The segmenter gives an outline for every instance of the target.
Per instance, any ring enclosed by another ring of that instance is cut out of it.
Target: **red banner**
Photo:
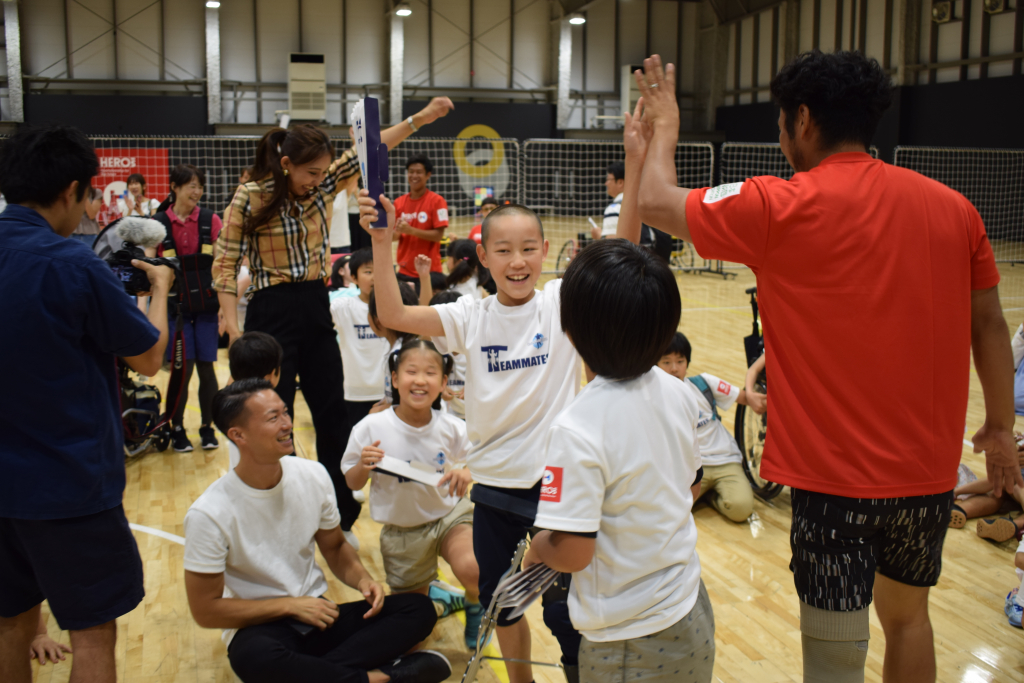
[[[127,177],[134,173],[142,174],[146,181],[146,196],[151,199],[163,200],[169,192],[169,166],[167,149],[95,149],[100,163],[99,173],[92,179],[92,186],[102,191],[104,205],[99,217],[100,225],[105,225],[121,216],[117,206],[117,200],[124,198],[127,191]]]

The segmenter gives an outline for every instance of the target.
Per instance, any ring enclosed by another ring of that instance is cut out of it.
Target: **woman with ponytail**
[[[489,276],[489,272],[481,266],[477,252],[477,243],[471,239],[458,239],[451,242],[447,248],[448,266],[449,275],[446,280],[447,287],[475,300],[483,298],[479,288],[485,284]]]
[[[297,375],[301,378],[303,394],[309,407],[316,432],[317,454],[333,480],[346,538],[356,541],[350,530],[359,513],[359,503],[353,499],[339,468],[350,430],[344,404],[342,361],[330,312],[327,285],[331,272],[329,230],[335,196],[360,172],[355,149],[348,149],[335,160],[333,143],[321,129],[303,123],[288,130],[272,128],[258,145],[251,181],[239,187],[225,214],[225,227],[216,246],[213,273],[230,342],[238,338],[236,274],[243,256],[248,256],[251,282],[248,292],[240,293],[249,297],[245,330],[265,332],[275,337],[284,349],[278,394],[292,412]],[[381,132],[381,140],[390,150],[420,127],[446,115],[453,106],[449,98],[435,98],[419,113]]]

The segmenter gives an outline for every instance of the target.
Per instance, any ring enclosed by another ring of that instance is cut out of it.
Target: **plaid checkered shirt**
[[[349,149],[330,165],[325,179],[315,191],[299,199],[289,199],[276,218],[246,235],[242,228],[245,219],[257,211],[270,199],[273,188],[272,178],[239,186],[225,214],[223,228],[216,243],[212,271],[214,288],[218,291],[237,295],[237,273],[243,257],[248,256],[252,284],[247,294],[281,283],[329,279],[331,270],[329,256],[329,229],[335,195],[344,189],[359,172],[358,158],[355,149]]]

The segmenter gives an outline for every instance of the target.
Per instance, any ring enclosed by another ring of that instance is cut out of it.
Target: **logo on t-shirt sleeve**
[[[441,208],[437,210],[437,218],[438,222],[448,222],[448,208]]]
[[[714,203],[732,196],[740,194],[743,183],[742,182],[721,185],[707,190],[702,203]]]
[[[545,470],[541,483],[540,500],[548,502],[560,502],[561,498],[562,477],[563,471],[562,467],[549,466]]]
[[[731,385],[723,381],[720,381],[718,387],[719,393],[726,395],[730,394],[732,389]]]

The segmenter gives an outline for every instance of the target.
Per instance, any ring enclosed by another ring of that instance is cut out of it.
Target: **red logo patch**
[[[723,394],[727,394],[731,393],[732,386],[724,381],[720,381],[718,387],[718,391]]]
[[[541,484],[540,500],[550,502],[560,502],[561,498],[562,475],[563,469],[559,467],[552,466],[545,469]]]

